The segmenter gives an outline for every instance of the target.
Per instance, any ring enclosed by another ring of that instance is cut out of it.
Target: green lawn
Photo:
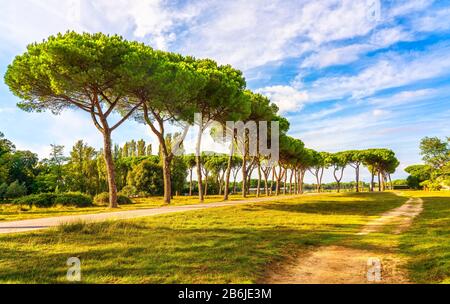
[[[96,213],[120,211],[138,209],[158,208],[166,205],[165,205],[162,197],[150,197],[146,198],[138,198],[132,199],[134,204],[127,205],[123,205],[116,209],[112,209],[106,206],[81,207],[59,206],[48,208],[42,208],[16,205],[12,203],[0,203],[0,221],[9,221],[29,219],[47,217],[69,215],[92,214]],[[172,200],[171,205],[175,206],[180,205],[199,204],[198,197],[179,196]],[[212,195],[206,197],[204,203],[218,202],[223,200],[223,196]],[[230,195],[230,201],[243,199],[241,195]],[[249,198],[255,198],[255,195],[250,195]]]
[[[257,282],[263,277],[268,265],[294,253],[319,245],[339,243],[351,237],[365,223],[383,212],[401,205],[407,198],[388,193],[332,194],[314,195],[288,200],[277,200],[232,207],[225,207],[123,221],[92,224],[74,224],[51,230],[11,235],[0,235],[0,283],[40,283],[65,282],[66,259],[73,256],[81,258],[82,268],[82,281],[86,283],[248,283]]]
[[[411,277],[415,282],[422,283],[450,283],[450,192],[443,192],[410,192],[406,194],[422,198],[424,202],[424,210],[414,223],[409,231],[402,235],[400,239],[400,247],[402,252],[411,258],[407,266],[411,272]]]

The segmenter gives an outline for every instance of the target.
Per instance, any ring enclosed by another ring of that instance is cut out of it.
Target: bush
[[[8,187],[9,186],[5,183],[4,183],[0,185],[0,200],[2,200],[6,198],[6,194]]]
[[[92,200],[90,196],[80,193],[64,193],[60,194],[50,193],[43,193],[39,194],[34,194],[26,196],[21,197],[14,200],[14,204],[34,206],[39,207],[51,207],[55,205],[73,206],[80,207],[92,206]]]
[[[138,191],[136,187],[131,185],[126,185],[128,186],[123,187],[121,191],[118,193],[121,195],[129,197],[137,196],[138,195]]]
[[[21,197],[14,200],[14,204],[25,205],[40,207],[49,207],[53,206],[57,195],[52,193],[42,193],[40,194],[34,194],[26,196]]]
[[[99,194],[94,197],[94,204],[99,205],[109,205],[109,193],[105,192]],[[118,204],[121,205],[132,204],[132,203],[131,199],[124,195],[122,195],[118,194]]]
[[[79,207],[83,207],[92,206],[93,202],[92,203],[92,198],[88,195],[78,192],[71,192],[67,193],[64,193],[56,195],[54,202],[55,205],[74,206]]]
[[[17,198],[26,195],[27,190],[25,185],[24,184],[20,184],[18,181],[14,181],[16,182],[11,183],[7,189],[5,197],[8,198]]]

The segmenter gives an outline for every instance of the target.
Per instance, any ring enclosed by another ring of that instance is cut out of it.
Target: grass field
[[[82,265],[82,281],[86,283],[249,283],[258,282],[263,277],[268,266],[298,252],[315,246],[339,243],[351,237],[361,226],[381,213],[404,203],[407,198],[388,193],[333,194],[313,195],[289,200],[264,202],[232,207],[224,207],[124,221],[89,224],[82,223],[63,226],[53,230],[0,236],[0,283],[65,283],[66,261],[69,257],[80,257]]]
[[[57,206],[49,208],[42,208],[16,205],[12,203],[0,203],[0,221],[9,221],[29,219],[55,216],[70,215],[92,214],[96,213],[120,211],[128,210],[141,209],[156,208],[166,206],[163,201],[163,197],[150,197],[146,198],[132,198],[133,204],[127,205],[123,205],[116,209],[112,209],[106,206],[79,207],[61,206]],[[177,196],[172,200],[171,205],[176,206],[183,205],[198,204],[199,202],[197,197]],[[209,203],[222,201],[224,196],[212,195],[205,197],[204,203]],[[230,201],[243,199],[241,195],[230,195]],[[255,195],[251,195],[247,198],[255,198]]]
[[[424,210],[409,230],[400,237],[400,247],[402,252],[411,258],[408,264],[412,280],[419,283],[450,283],[450,192],[440,191],[442,192],[410,192],[405,194],[422,198],[424,202]]]

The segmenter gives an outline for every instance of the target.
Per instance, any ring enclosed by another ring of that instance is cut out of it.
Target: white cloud
[[[322,77],[310,84],[307,91],[311,101],[318,101],[330,99],[336,99],[345,97],[362,98],[370,96],[376,92],[385,89],[398,87],[414,83],[418,81],[437,77],[449,73],[450,63],[450,58],[448,55],[450,48],[448,45],[439,45],[424,52],[412,53],[404,55],[390,53],[382,56],[373,64],[364,69],[355,75],[347,76]]]
[[[394,27],[392,28],[386,28],[378,31],[371,35],[366,43],[359,43],[335,48],[327,46],[322,46],[318,51],[304,59],[301,65],[302,68],[306,68],[310,67],[317,68],[322,68],[335,65],[344,65],[358,60],[362,54],[375,50],[387,47],[400,41],[408,41],[412,39],[412,35],[406,32],[400,27]]]
[[[299,111],[303,106],[304,102],[306,102],[308,98],[307,94],[296,89],[290,86],[282,86],[280,85],[276,86],[272,86],[261,88],[256,91],[266,96],[279,107],[279,111],[282,113],[295,111]]]
[[[449,23],[450,15],[450,8],[445,8],[437,11],[432,11],[423,16],[418,18],[413,21],[413,28],[418,31],[425,32],[440,31],[444,31],[450,29],[450,21]]]
[[[367,99],[368,103],[376,105],[380,107],[391,107],[411,103],[418,101],[435,97],[440,90],[434,89],[420,89],[422,90],[404,91],[400,92],[388,97],[380,97]]]
[[[393,2],[396,4],[386,12],[387,16],[385,17],[390,18],[391,18],[403,15],[406,15],[414,12],[421,11],[425,10],[428,7],[433,4],[434,0],[403,0],[399,1],[400,0]]]

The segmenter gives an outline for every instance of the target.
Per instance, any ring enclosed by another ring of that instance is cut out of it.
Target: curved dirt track
[[[302,254],[281,266],[271,270],[263,281],[264,283],[285,284],[356,284],[379,283],[390,284],[409,283],[407,275],[402,269],[403,260],[392,252],[374,252],[369,250],[357,249],[344,246],[325,246]],[[412,221],[423,209],[421,198],[410,198],[406,203],[381,215],[381,217],[368,223],[357,235],[363,236],[386,229],[392,228],[393,233],[399,234],[411,225]],[[379,276],[375,276],[375,269],[379,269]]]

